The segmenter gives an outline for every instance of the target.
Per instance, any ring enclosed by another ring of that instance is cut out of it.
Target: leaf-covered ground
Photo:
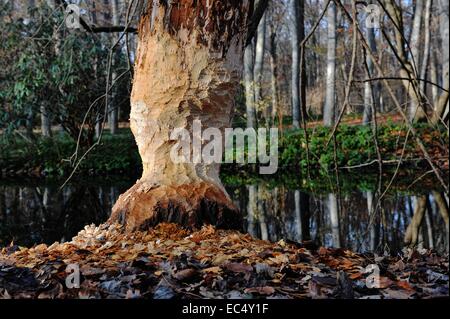
[[[119,225],[88,226],[70,242],[48,246],[41,245],[28,249],[12,245],[0,251],[0,298],[150,298],[159,299],[182,298],[381,298],[429,298],[449,296],[449,269],[448,256],[438,256],[434,252],[406,250],[402,256],[391,257],[358,254],[342,249],[317,248],[312,245],[282,242],[272,243],[254,239],[248,235],[206,227],[197,232],[189,232],[171,224],[163,224],[150,231],[127,234],[123,233]],[[73,264],[78,265],[81,273],[80,288],[68,289],[66,285],[67,266]],[[374,277],[377,266],[380,271],[379,277]]]

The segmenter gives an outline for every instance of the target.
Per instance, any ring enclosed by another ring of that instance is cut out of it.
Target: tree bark
[[[263,18],[258,26],[255,50],[255,59],[254,72],[255,102],[257,107],[261,108],[262,98],[262,83],[263,77],[264,57],[265,49],[266,27],[266,14],[264,14]]]
[[[450,89],[449,82],[449,44],[449,2],[446,0],[438,0],[439,19],[439,23],[442,42],[442,54],[443,58],[442,65],[442,85],[447,91],[447,92],[442,92],[435,106],[435,111],[432,120],[433,123],[437,123],[441,120],[445,121],[448,120],[449,110],[449,95],[448,91]]]
[[[430,36],[431,38],[430,29],[430,24],[432,4],[432,0],[426,0],[425,6],[424,21],[424,36],[423,57],[422,62],[420,68],[420,79],[427,79],[427,73],[430,60]],[[426,94],[426,84],[423,80],[419,84],[421,93],[422,91],[425,96]]]
[[[41,104],[40,108],[41,126],[41,132],[42,136],[47,137],[52,137],[51,122],[48,109],[45,104]]]
[[[371,82],[366,82],[364,85],[364,103],[363,124],[368,125],[371,120],[373,115],[372,112],[372,108],[374,104],[377,99],[376,85]],[[375,40],[375,36],[374,29],[366,27],[367,40],[373,54],[376,54],[377,48]],[[369,56],[366,54],[365,59],[366,57],[367,72],[368,78],[372,78],[374,73],[374,68],[373,63]]]
[[[272,106],[270,112],[271,120],[273,124],[276,118],[279,111],[279,102],[278,79],[278,58],[276,37],[277,37],[273,24],[270,27],[270,55],[271,77],[272,103]]]
[[[398,4],[393,0],[385,0],[385,7],[387,12],[393,20],[397,27],[394,27],[395,41],[394,47],[396,57],[401,64],[401,67],[399,72],[401,77],[407,79],[402,81],[404,87],[410,100],[408,116],[410,121],[415,122],[425,119],[424,101],[422,93],[420,91],[420,86],[418,82],[419,73],[418,64],[418,43],[415,44],[409,43],[409,47],[411,50],[409,56],[406,50],[408,48],[405,42],[404,35],[404,26],[403,22],[402,11]],[[423,0],[418,0],[415,10],[415,17],[413,23],[412,29],[411,41],[415,41],[420,33],[421,22],[422,16]]]
[[[300,128],[300,62],[300,36],[299,5],[298,0],[290,0],[293,19],[291,34],[292,56],[292,79],[291,83],[292,87],[292,105],[293,127],[296,128]]]
[[[335,121],[335,108],[336,64],[336,7],[333,1],[329,6],[328,11],[328,25],[327,32],[328,36],[327,43],[327,64],[326,87],[326,93],[324,109],[323,114],[323,122],[325,126],[332,126]]]
[[[256,113],[255,102],[254,79],[254,66],[253,47],[252,43],[246,46],[244,54],[244,84],[245,88],[246,108],[247,124],[247,128],[256,128]]]
[[[258,211],[258,220],[260,228],[261,239],[264,240],[269,240],[269,235],[268,226],[266,220],[266,206],[265,204],[267,196],[265,196],[265,192],[266,190],[263,185],[259,185],[258,188],[257,213]]]
[[[300,67],[300,78],[299,82],[300,88],[300,98],[299,121],[306,120],[307,118],[306,92],[307,84],[307,80],[306,63],[303,63]],[[299,45],[303,42],[305,38],[305,0],[299,0],[298,16],[299,18]]]
[[[151,227],[160,222],[176,222],[186,227],[197,228],[204,224],[210,224],[224,228],[242,228],[242,218],[220,181],[219,174],[220,165],[203,163],[174,163],[169,156],[175,142],[168,137],[174,128],[184,128],[193,134],[193,120],[201,120],[204,129],[208,127],[221,129],[222,133],[230,126],[234,103],[241,79],[244,44],[246,40],[245,28],[248,24],[248,16],[252,7],[249,1],[225,1],[213,0],[205,2],[186,0],[178,1],[175,5],[155,0],[149,4],[139,26],[139,43],[131,102],[131,128],[135,137],[143,163],[143,176],[133,187],[120,197],[114,208],[110,222],[120,222],[129,231]]]
[[[111,136],[117,134],[118,128],[118,118],[117,91],[117,85],[116,81],[118,76],[116,69],[121,51],[121,46],[118,42],[112,61],[111,84],[114,85],[108,107],[108,122]],[[119,0],[111,0],[110,5],[111,5],[112,19],[112,24],[116,26],[120,25]],[[114,45],[117,42],[119,38],[118,34],[113,33],[111,38]]]
[[[430,79],[432,83],[438,83],[438,79],[436,61],[436,57],[434,52],[430,52],[431,56],[430,65]],[[436,103],[438,99],[439,94],[438,89],[435,85],[431,85],[431,96],[433,105],[436,105]]]

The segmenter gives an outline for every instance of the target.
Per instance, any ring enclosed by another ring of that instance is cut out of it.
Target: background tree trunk
[[[332,245],[336,248],[340,248],[341,246],[340,230],[339,215],[339,208],[337,198],[335,194],[331,193],[328,196],[328,207],[330,219],[331,231],[333,241]]]
[[[115,83],[118,75],[116,69],[118,64],[119,56],[121,53],[121,48],[120,44],[118,44],[113,56],[112,63],[111,84],[113,84],[112,92],[111,96],[109,100],[108,111],[108,122],[111,135],[116,135],[118,128],[118,113],[117,94],[115,94],[117,91],[117,83]],[[116,26],[120,25],[119,0],[111,0],[110,5],[111,5],[112,19],[112,23]],[[111,37],[113,45],[118,41],[119,37],[118,33],[113,33],[112,37]]]
[[[326,93],[324,109],[323,114],[323,124],[326,126],[332,126],[335,121],[335,107],[336,65],[336,7],[334,3],[335,2],[331,2],[328,11],[328,27],[327,32],[328,36],[327,47],[327,64],[326,87]]]
[[[299,82],[300,88],[300,101],[299,116],[298,121],[300,122],[304,117],[305,121],[307,116],[306,93],[306,89],[308,80],[306,70],[306,63],[303,63],[303,65],[300,65],[300,78]],[[299,29],[299,46],[305,38],[305,0],[299,0],[299,4],[298,13],[299,21],[298,25]]]
[[[292,0],[290,1],[293,18],[293,23],[291,27],[291,34],[292,56],[292,103],[293,125],[294,128],[300,128],[300,62],[300,36],[299,5],[298,0]]]
[[[278,78],[278,61],[277,46],[276,39],[277,35],[274,29],[276,27],[271,24],[269,34],[270,32],[270,56],[271,78],[272,104],[271,110],[270,114],[272,123],[274,123],[280,107],[279,104]]]
[[[419,238],[419,233],[427,207],[426,202],[427,204],[427,196],[419,196],[415,201],[414,214],[410,223],[406,231],[404,238],[404,243],[410,246],[414,246],[418,244]]]
[[[439,23],[441,36],[442,40],[442,85],[447,91],[447,92],[442,92],[435,107],[435,113],[432,120],[433,123],[438,123],[441,119],[445,121],[448,120],[449,108],[449,95],[448,91],[450,89],[449,82],[449,66],[450,68],[449,59],[449,15],[449,1],[445,0],[438,0]]]
[[[266,28],[266,15],[265,13],[258,27],[256,39],[255,54],[254,77],[255,86],[254,84],[255,92],[255,101],[257,108],[261,108],[262,98],[263,100],[262,93],[262,82],[263,78],[264,58],[265,50]]]
[[[47,103],[43,101],[40,107],[41,127],[41,132],[42,136],[47,137],[52,137],[51,122],[49,114],[48,109],[44,103]]]
[[[374,115],[372,113],[372,106],[375,110],[374,104],[377,99],[376,85],[371,82],[366,82],[364,85],[364,103],[363,124],[368,125]],[[376,44],[375,37],[374,29],[366,26],[366,32],[367,40],[371,50],[371,54],[376,54],[377,48]],[[366,52],[365,59],[366,57],[367,73],[368,79],[372,78],[374,74],[374,68],[372,60]]]
[[[255,102],[254,79],[254,65],[253,46],[251,42],[250,44],[245,47],[244,60],[244,80],[245,92],[246,104],[247,128],[256,128],[256,113]]]
[[[249,185],[251,186],[247,186],[248,193],[247,214],[247,230],[249,234],[255,237],[257,236],[256,230],[257,214],[257,186],[253,185]]]
[[[429,66],[430,58],[429,60],[430,54],[430,36],[431,38],[430,29],[430,22],[431,16],[432,0],[426,0],[425,6],[424,19],[424,38],[423,55],[422,62],[420,68],[420,79],[426,79]],[[423,80],[419,83],[420,87],[420,91],[426,96],[426,84]]]
[[[413,67],[413,73],[418,77],[420,73],[420,35],[422,31],[422,21],[424,6],[423,0],[416,0],[413,23],[412,28],[411,35],[409,43],[410,47],[410,54],[411,64]],[[410,103],[409,116],[411,120],[419,119],[424,117],[424,113],[422,107],[420,106],[421,100],[413,98]]]

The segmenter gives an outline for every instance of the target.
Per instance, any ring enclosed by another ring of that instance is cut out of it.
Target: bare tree
[[[441,94],[435,106],[435,111],[432,120],[433,123],[437,123],[442,120],[448,120],[449,108],[449,92],[450,88],[449,83],[449,44],[449,2],[445,0],[438,0],[438,8],[439,18],[440,32],[442,44],[442,85],[446,91]]]
[[[263,99],[262,94],[262,83],[263,79],[264,59],[265,54],[266,32],[266,15],[265,13],[258,26],[256,38],[255,53],[254,76],[255,100],[256,106],[261,109],[261,104]]]
[[[327,62],[326,85],[326,92],[325,103],[323,113],[323,122],[325,126],[332,126],[335,121],[335,99],[336,91],[335,93],[336,81],[336,7],[333,1],[329,6],[328,11],[328,18],[327,22],[328,26],[327,31]]]
[[[370,82],[366,82],[364,85],[364,101],[363,124],[366,125],[370,123],[372,116],[376,116],[372,113],[372,109],[376,109],[375,104],[377,100],[378,94],[377,90],[377,86]],[[366,34],[368,43],[371,50],[372,54],[376,54],[377,50],[374,28],[366,25]],[[374,68],[373,63],[369,56],[365,54],[368,79],[374,77]]]
[[[272,99],[272,103],[270,113],[268,111],[268,115],[270,114],[272,121],[274,121],[279,111],[279,100],[278,77],[278,66],[279,60],[278,62],[277,41],[277,35],[275,23],[274,24],[273,19],[269,25],[269,42],[270,64],[271,85]]]
[[[244,58],[244,81],[245,91],[246,105],[247,127],[252,128],[256,127],[256,112],[255,101],[254,78],[254,60],[253,47],[252,42],[245,47]]]
[[[108,111],[108,121],[111,135],[116,135],[118,128],[118,107],[117,95],[115,94],[117,86],[112,89],[112,96],[109,100]],[[117,68],[119,56],[121,52],[121,46],[119,42],[119,36],[115,33],[111,36],[113,45],[117,44],[114,56],[112,61],[112,65],[111,82],[114,83],[117,81],[118,74],[116,68]],[[112,15],[112,19],[113,25],[120,25],[120,15],[119,0],[111,0],[110,3]]]
[[[293,22],[291,28],[291,34],[292,56],[292,80],[291,84],[292,88],[292,105],[293,123],[293,127],[298,128],[300,127],[300,61],[300,33],[299,0],[290,0],[292,14],[293,18]]]

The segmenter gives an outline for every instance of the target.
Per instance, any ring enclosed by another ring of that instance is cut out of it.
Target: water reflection
[[[121,192],[126,190],[129,185],[121,187],[109,185],[71,185],[60,191],[58,185],[44,185],[28,186],[0,185],[0,246],[5,246],[12,242],[25,246],[30,246],[37,243],[52,243],[56,241],[62,242],[70,239],[80,231],[85,225],[104,222],[108,218],[111,208]]]
[[[274,241],[288,239],[296,242],[311,240],[320,245],[336,247],[344,247],[357,251],[395,252],[403,248],[405,238],[416,239],[420,247],[436,249],[441,252],[449,252],[449,235],[448,198],[440,192],[432,190],[424,194],[389,193],[380,200],[373,191],[356,191],[342,195],[338,192],[330,193],[308,193],[299,189],[293,190],[281,185],[270,188],[263,184],[227,188],[245,216],[245,227],[251,235],[263,239]],[[68,240],[87,224],[105,222],[115,201],[134,181],[115,183],[106,183],[102,181],[70,185],[60,192],[57,185],[46,185],[40,184],[23,186],[11,184],[0,184],[0,246],[8,245],[12,241],[19,245],[30,246],[37,243],[49,243]]]
[[[448,252],[449,246],[448,198],[444,194],[434,191],[416,196],[399,193],[390,194],[385,196],[379,202],[372,191],[357,191],[341,196],[335,193],[321,194],[309,194],[299,190],[290,190],[283,187],[278,187],[271,189],[266,188],[262,185],[251,185],[244,188],[233,189],[232,193],[236,203],[246,214],[246,223],[248,232],[253,236],[274,241],[285,239],[296,241],[313,240],[319,245],[330,247],[343,247],[362,252],[373,251],[395,253],[404,247],[405,236],[417,237],[418,247],[435,249],[441,252]],[[419,205],[426,205],[425,210],[421,209]]]

